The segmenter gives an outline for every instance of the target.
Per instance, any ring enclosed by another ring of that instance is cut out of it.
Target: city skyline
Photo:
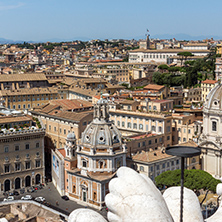
[[[83,2],[75,2],[68,0],[65,3],[59,0],[44,0],[36,1],[24,0],[20,1],[12,0],[8,1],[4,0],[0,3],[0,20],[2,21],[0,38],[29,41],[42,41],[52,39],[70,40],[79,39],[85,40],[92,39],[106,39],[119,38],[128,39],[145,37],[146,30],[149,29],[151,36],[160,38],[166,36],[170,38],[174,36],[180,36],[183,38],[214,37],[222,38],[222,31],[218,29],[220,20],[220,10],[222,2],[216,0],[212,6],[205,0],[200,3],[196,1],[179,2],[174,0],[168,2],[161,0],[155,2],[141,0],[137,2],[123,0],[119,2],[115,0],[111,2],[98,0],[94,2],[87,0]]]

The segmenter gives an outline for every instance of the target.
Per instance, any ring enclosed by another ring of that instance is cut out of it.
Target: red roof
[[[208,84],[214,84],[218,82],[217,80],[212,80],[206,79],[206,80],[201,82],[201,83]]]
[[[58,149],[58,150],[63,156],[64,158],[65,156],[65,149],[64,148],[62,149]]]
[[[150,90],[160,90],[164,88],[166,86],[153,84],[148,84],[148,85],[143,88],[143,89]]]

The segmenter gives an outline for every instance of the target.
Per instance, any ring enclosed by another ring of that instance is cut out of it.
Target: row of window
[[[30,109],[31,107],[31,105],[29,104],[25,105],[27,104],[23,104],[22,107],[19,103],[17,106],[17,108],[16,107],[16,105],[13,105],[12,108],[15,109],[21,109],[21,108],[26,109]],[[8,108],[11,109],[11,107],[12,106],[8,105]],[[39,102],[37,105],[38,106],[40,106]],[[43,105],[44,105],[44,103],[40,104]]]
[[[138,143],[138,147],[141,147],[146,145],[146,141],[142,141],[144,142]],[[151,145],[152,144],[152,140],[149,140],[148,143],[148,145]],[[159,140],[160,144],[162,142],[162,138],[163,137],[159,138]],[[155,139],[155,143],[159,142],[158,141],[157,139]]]
[[[191,132],[190,128],[189,130],[188,128],[188,134],[192,133]],[[178,132],[181,132],[181,128],[178,128]],[[186,129],[184,128],[183,132],[184,130],[184,133],[186,133]]]
[[[160,170],[160,167],[162,167],[162,169],[169,168],[170,166],[171,163],[171,165],[171,166],[178,165],[179,165],[179,160],[175,160],[177,161],[170,161],[172,162],[170,163],[170,162],[164,163],[157,165],[156,166],[156,170]],[[144,166],[140,166],[139,171],[144,172]],[[149,171],[152,172],[153,172],[154,168],[154,166],[150,166]]]
[[[144,129],[143,124],[139,124],[139,127],[137,123],[133,123],[133,129],[145,130]],[[132,125],[129,121],[127,124],[127,128],[132,128]],[[162,128],[160,125],[158,128],[158,132],[162,133]],[[156,126],[151,126],[151,130],[154,131],[156,131]],[[120,126],[120,121],[117,121],[117,126],[121,127]],[[125,127],[125,122],[122,122],[121,126],[124,127]],[[170,130],[170,126],[168,126],[167,129],[168,133]],[[146,131],[148,131],[148,125],[146,125]]]
[[[14,145],[14,151],[19,151],[20,149],[20,145]],[[9,152],[9,146],[5,146],[4,148],[4,152],[6,153]],[[28,150],[30,149],[30,144],[26,143],[28,144],[25,144],[25,149]],[[39,148],[40,147],[40,143],[38,142],[36,142],[35,147],[35,148]]]
[[[13,170],[11,170],[11,166],[12,165],[8,164],[4,166],[4,173],[9,173]],[[15,163],[14,166],[14,171],[21,171],[21,163]],[[29,161],[27,162],[25,162],[25,169],[31,169],[31,162]],[[37,168],[41,167],[41,162],[40,160],[36,160],[35,163],[35,167]]]

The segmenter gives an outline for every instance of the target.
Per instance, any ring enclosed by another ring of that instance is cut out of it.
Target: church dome
[[[92,122],[85,130],[83,133],[82,138],[82,144],[85,146],[90,147],[88,146],[94,147],[96,146],[100,148],[107,148],[111,146],[122,144],[121,141],[121,135],[119,131],[115,125],[111,122],[104,123],[100,124],[95,122]]]
[[[67,140],[75,140],[76,138],[75,134],[73,133],[75,132],[72,132],[67,135]]]
[[[207,110],[222,110],[222,84],[220,84],[218,85],[211,90],[207,96],[204,107],[206,111]]]
[[[101,98],[94,107],[94,116],[93,121],[89,124],[85,130],[82,135],[82,145],[86,147],[93,148],[91,147],[102,149],[108,148],[112,146],[117,147],[121,145],[122,143],[121,138],[121,134],[115,125],[110,121],[109,120],[109,116],[108,105],[107,100]]]

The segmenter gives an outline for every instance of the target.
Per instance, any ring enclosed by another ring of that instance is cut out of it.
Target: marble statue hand
[[[107,222],[100,214],[95,211],[94,211],[90,209],[88,209],[80,208],[75,210],[69,215],[68,222]]]
[[[203,217],[202,215],[199,201],[195,193],[191,190],[185,187],[184,186],[184,190],[183,209],[183,222],[188,222],[192,221],[193,222],[203,222]],[[169,210],[175,222],[180,221],[180,204],[181,188],[182,187],[179,186],[175,187],[171,187],[165,190],[163,196],[165,200]]]
[[[135,171],[129,168],[125,167],[120,167],[117,172],[117,178],[112,179],[109,184],[109,189],[110,193],[106,195],[105,200],[107,206],[109,211],[108,214],[108,218],[109,222],[144,222],[148,221],[157,222],[174,222],[171,216],[167,206],[160,192],[153,183],[150,178],[139,174]]]

